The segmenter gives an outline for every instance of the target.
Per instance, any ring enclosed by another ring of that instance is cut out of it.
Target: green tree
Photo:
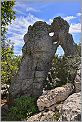
[[[5,48],[2,48],[2,52],[0,53],[2,53],[1,62],[1,82],[4,83],[10,84],[12,80],[12,79],[17,72],[18,71],[21,60],[21,56],[15,56],[14,54],[13,47],[9,47]]]
[[[1,40],[2,42],[6,39],[7,27],[10,23],[11,25],[12,20],[15,20],[15,11],[13,9],[14,4],[15,6],[15,1],[14,0],[10,1],[4,0],[6,1],[2,1],[1,4]]]
[[[12,24],[12,20],[15,20],[15,10],[14,12],[13,8],[15,4],[15,1],[14,0],[10,1],[4,0],[6,1],[2,1],[1,4],[1,48],[2,46],[1,55],[1,82],[4,83],[8,83],[8,85],[11,81],[13,77],[17,72],[18,71],[19,65],[21,61],[21,56],[15,56],[14,53],[14,48],[13,44],[11,44],[12,39],[11,41],[6,38],[7,30],[8,25],[11,24]]]
[[[7,120],[5,121],[24,121],[24,120],[29,118],[30,116],[34,115],[34,114],[39,112],[38,109],[36,102],[36,99],[33,97],[21,96],[20,98],[16,98],[15,101],[14,105],[10,108],[8,113],[7,116]]]

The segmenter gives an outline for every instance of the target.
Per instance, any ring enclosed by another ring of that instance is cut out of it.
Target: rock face
[[[51,24],[52,31],[54,32],[54,37],[53,35],[54,39],[55,40],[60,43],[58,44],[61,45],[62,49],[63,48],[65,55],[66,56],[70,56],[77,55],[76,44],[75,44],[72,36],[69,32],[69,26],[68,22],[64,20],[60,17],[55,17],[57,18],[54,18],[52,23]]]
[[[68,83],[62,87],[58,87],[54,89],[49,91],[44,95],[39,97],[37,101],[37,104],[39,111],[45,110],[43,109],[54,110],[55,112],[55,108],[56,104],[60,102],[65,100],[72,92],[74,87],[73,86],[71,83]]]
[[[9,90],[11,99],[12,98],[15,98],[24,95],[29,96],[33,96],[38,97],[42,94],[43,88],[43,84],[47,76],[48,72],[51,67],[51,63],[58,46],[61,45],[64,50],[66,55],[76,55],[75,45],[71,34],[68,33],[69,28],[69,24],[64,20],[60,17],[56,17],[51,25],[49,25],[45,22],[40,21],[36,22],[35,22],[33,26],[29,26],[28,31],[25,35],[24,37],[24,41],[25,43],[22,49],[23,55],[23,57],[21,65],[18,73],[14,78],[13,82],[11,82],[11,85]],[[53,37],[49,36],[50,31],[51,32],[54,31],[54,35],[52,36]],[[56,44],[53,42],[57,41],[57,43]]]
[[[7,114],[9,111],[8,105],[7,104],[3,104],[5,105],[1,106],[1,121],[5,121],[7,116]]]
[[[43,22],[39,21],[41,22],[36,22],[34,25],[29,27],[28,32],[24,37],[25,45],[23,47],[23,60],[16,78],[12,83],[11,85],[10,92],[13,97],[22,96],[20,95],[34,96],[38,97],[39,96],[42,94],[43,87],[43,83],[47,76],[47,74],[51,66],[51,63],[57,48],[58,44],[53,44],[52,36],[51,38],[49,35],[50,27],[45,23],[47,22]]]
[[[63,104],[62,111],[62,121],[81,121],[81,93],[79,92],[80,93],[75,93],[71,95],[67,98]]]
[[[81,90],[81,65],[79,65],[76,76],[74,82],[75,88],[75,92],[80,92]]]
[[[40,112],[40,113],[30,117],[27,121],[29,122],[30,121],[46,121],[44,120],[49,121],[53,121],[54,119],[54,114],[56,114],[52,111],[47,111],[49,112]]]

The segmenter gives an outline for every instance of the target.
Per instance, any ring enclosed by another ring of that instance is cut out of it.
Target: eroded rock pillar
[[[77,48],[77,44],[74,42],[72,34],[69,33],[69,27],[70,27],[67,21],[60,17],[55,17],[57,18],[54,18],[52,23],[51,24],[52,31],[54,32],[54,38],[53,36],[54,41],[55,41],[59,42],[59,46],[60,44],[63,49],[66,57],[67,56],[71,56],[78,55]]]
[[[25,43],[22,50],[23,52],[23,57],[21,65],[18,73],[16,77],[12,83],[11,82],[10,91],[11,95],[13,98],[18,97],[24,95],[29,96],[33,96],[38,97],[42,94],[43,88],[43,84],[47,76],[49,70],[51,66],[51,63],[58,46],[58,44],[53,44],[53,40],[52,37],[49,36],[50,28],[50,26],[45,22],[40,21],[35,23],[34,24],[33,26],[29,26],[27,34],[25,34],[24,39]]]

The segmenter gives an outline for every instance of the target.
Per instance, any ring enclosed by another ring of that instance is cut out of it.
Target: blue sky
[[[40,20],[45,21],[49,24],[50,24],[55,17],[60,16],[69,22],[70,26],[69,32],[73,35],[73,38],[76,43],[79,43],[80,41],[81,24],[80,21],[81,13],[80,8],[81,10],[81,5],[79,1],[77,2],[68,1],[66,3],[65,1],[61,2],[53,0],[54,1],[48,2],[43,0],[35,2],[33,1],[35,0],[29,0],[25,1],[17,0],[13,9],[16,11],[16,20],[11,22],[13,23],[12,24],[8,26],[8,33],[7,35],[8,39],[12,39],[11,40],[14,44],[14,51],[16,55],[20,55],[22,54],[21,50],[23,45],[24,45],[24,39],[23,41],[24,34],[28,31],[28,27],[29,25],[33,25],[33,23]],[[56,53],[61,55],[65,52],[62,51],[64,50],[59,47]]]

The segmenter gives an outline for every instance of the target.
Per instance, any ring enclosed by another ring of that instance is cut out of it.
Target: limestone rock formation
[[[9,109],[7,104],[5,104],[1,106],[1,121],[5,121],[7,117],[7,112],[8,114]]]
[[[69,29],[69,24],[64,20],[60,17],[58,17],[54,19],[51,25],[49,25],[45,22],[39,21],[34,23],[33,26],[29,26],[28,31],[24,36],[24,41],[25,43],[22,49],[23,55],[22,62],[18,73],[14,78],[14,79],[11,83],[10,89],[9,90],[10,94],[10,98],[15,98],[24,95],[29,96],[33,96],[38,97],[42,94],[43,88],[43,84],[47,76],[48,72],[51,67],[51,64],[55,54],[58,46],[61,45],[64,50],[66,56],[73,55],[71,56],[76,55],[76,51],[75,44],[73,40],[72,35],[68,33]],[[54,32],[54,34],[52,37],[48,34],[51,32]],[[57,43],[56,44],[53,42],[57,41]]]
[[[62,121],[81,121],[81,93],[79,92],[80,93],[75,93],[69,96],[65,101],[62,108]]]
[[[54,18],[52,23],[51,24],[52,31],[54,32],[54,40],[59,42],[59,46],[60,44],[63,49],[65,54],[65,56],[70,56],[77,55],[77,53],[76,44],[75,44],[72,36],[69,32],[69,27],[70,27],[67,21],[66,21],[60,17],[55,17],[57,18]]]
[[[54,119],[54,114],[56,114],[52,111],[47,111],[49,112],[41,112],[35,115],[30,117],[27,121],[27,122],[32,121],[32,122],[35,121],[53,121]]]
[[[13,98],[18,97],[22,95],[31,96],[39,97],[42,93],[43,87],[43,83],[47,76],[47,74],[51,66],[51,63],[55,53],[57,49],[58,44],[53,44],[53,42],[52,37],[49,36],[50,28],[50,27],[46,22],[42,22],[41,21],[34,23],[34,25],[29,27],[28,32],[24,37],[25,45],[23,47],[23,59],[22,63],[20,67],[20,69],[16,77],[12,83],[11,84],[10,91],[11,95]]]
[[[56,104],[60,102],[65,100],[72,92],[74,87],[73,86],[71,83],[67,83],[67,84],[61,87],[58,87],[52,90],[51,90],[44,95],[40,96],[37,101],[37,105],[40,112],[41,111],[45,109],[52,110],[53,108],[55,112],[55,108]]]

